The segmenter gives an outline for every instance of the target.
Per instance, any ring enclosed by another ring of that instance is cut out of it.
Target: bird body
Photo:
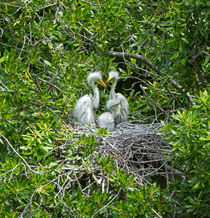
[[[92,96],[88,94],[78,99],[78,100],[75,106],[75,108],[74,115],[77,120],[79,123],[87,125],[91,123],[94,123],[94,118],[93,107]]]
[[[98,118],[98,124],[100,128],[105,128],[109,131],[113,131],[114,129],[114,119],[112,113],[108,112],[105,112],[101,114]]]
[[[128,103],[126,99],[121,93],[116,93],[113,99],[109,99],[106,104],[107,109],[112,112],[114,119],[116,124],[127,121],[129,113],[128,108],[129,110],[129,106]]]
[[[92,72],[94,73],[90,73],[87,78],[88,84],[92,87],[93,91],[93,96],[90,94],[85,95],[78,99],[75,106],[74,115],[77,121],[82,124],[87,125],[94,124],[94,108],[97,108],[99,105],[99,91],[96,85],[95,84],[96,82],[100,84],[105,87],[107,87],[105,83],[102,80],[101,72]]]
[[[111,112],[114,118],[116,125],[122,122],[123,122],[127,121],[129,113],[129,105],[126,98],[120,93],[115,93],[115,90],[116,86],[119,76],[118,72],[113,70],[109,72],[109,78],[107,79],[107,83],[108,82],[112,81],[112,84],[109,99],[106,104],[107,109]]]

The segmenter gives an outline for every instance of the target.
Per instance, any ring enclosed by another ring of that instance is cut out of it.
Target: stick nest
[[[100,180],[101,173],[96,160],[98,158],[104,157],[109,155],[114,161],[116,168],[116,172],[119,167],[126,173],[134,175],[138,184],[141,185],[146,182],[150,183],[151,179],[155,176],[159,176],[166,179],[166,184],[168,184],[169,178],[175,174],[180,174],[180,172],[172,167],[170,165],[168,158],[172,149],[172,147],[165,142],[158,133],[158,130],[163,126],[159,123],[145,124],[143,120],[134,121],[126,122],[119,124],[114,131],[102,136],[96,133],[98,128],[91,128],[83,126],[78,124],[74,124],[74,130],[76,133],[73,138],[78,138],[82,135],[89,136],[93,136],[97,139],[98,145],[92,155],[92,160],[91,167],[95,180]],[[104,175],[101,177],[106,177]]]

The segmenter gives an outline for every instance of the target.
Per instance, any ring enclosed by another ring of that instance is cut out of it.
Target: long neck
[[[115,90],[117,82],[116,78],[115,80],[114,78],[113,80],[110,93],[110,99],[114,99],[115,97]]]
[[[93,106],[94,108],[98,108],[99,104],[99,91],[96,85],[94,83],[90,86],[92,86],[93,92]]]

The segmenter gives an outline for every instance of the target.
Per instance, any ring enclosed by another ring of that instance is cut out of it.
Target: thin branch
[[[0,2],[0,5],[5,5],[18,8],[25,8],[23,7],[18,5],[14,5],[3,2]]]
[[[14,91],[11,90],[0,90],[1,93],[10,93]]]
[[[206,80],[205,82],[205,75],[204,77],[203,73],[199,73],[200,69],[200,68],[197,62],[197,58],[202,54],[204,54],[208,56],[209,58],[210,56],[210,54],[206,53],[208,52],[202,51],[200,52],[196,55],[191,57],[193,58],[190,60],[190,62],[195,68],[197,72],[196,74],[198,77],[202,85],[205,86],[207,82]]]
[[[57,89],[58,91],[62,92],[62,90],[57,86],[53,84],[52,83],[38,77],[37,78],[38,80],[48,84],[53,87]]]
[[[0,26],[1,33],[0,37],[2,37],[4,33],[3,27],[2,29]]]
[[[69,125],[59,117],[60,116],[56,114],[52,109],[45,105],[40,101],[36,101],[39,103],[47,109],[55,116],[60,120],[61,120],[61,121],[65,126],[69,127]]]
[[[111,200],[105,205],[93,214],[91,217],[92,218],[98,213],[109,205],[118,197],[121,190],[121,187],[118,192],[112,199],[113,200]]]
[[[30,10],[38,10],[36,9],[41,10],[48,8],[48,7],[52,7],[58,4],[58,2],[48,5],[35,7]]]
[[[162,73],[145,57],[141,55],[131,54],[133,53],[121,52],[112,52],[107,54],[112,57],[119,57],[124,59],[127,58],[132,58],[140,61],[149,67],[159,75],[162,76]],[[190,104],[193,105],[194,103],[192,101],[192,96],[181,87],[175,80],[171,79],[169,79],[169,82],[178,90],[183,93],[186,93],[186,96]]]
[[[50,84],[46,91],[48,91],[46,92],[51,91],[49,90],[53,87],[52,84],[54,85],[55,80],[56,80],[59,73],[59,71],[57,71],[55,76],[50,82]]]
[[[162,218],[161,214],[160,216],[152,207],[152,211],[160,218]]]
[[[6,89],[8,91],[10,91],[4,83],[0,81],[0,85]]]
[[[15,149],[11,144],[7,138],[0,132],[0,137],[1,135],[4,139],[9,145],[12,149],[18,156],[18,158],[19,156],[22,160],[26,165],[32,172],[35,172],[26,161]]]
[[[33,80],[39,91],[40,92],[42,92],[42,90],[40,86],[39,85],[38,80],[38,76],[35,76],[35,80],[34,78]]]
[[[204,54],[208,56],[209,58],[210,56],[210,54],[209,53],[205,51],[202,51],[197,54],[198,55],[193,56],[192,60],[193,58],[193,61],[198,58],[201,54]]]
[[[140,61],[151,68],[153,70],[156,72],[159,72],[157,73],[161,74],[157,68],[153,66],[153,64],[147,59],[143,56],[142,55],[138,55],[130,53],[124,52],[113,52],[109,53],[109,56],[114,57],[119,57],[124,59],[127,58],[132,58]]]
[[[85,27],[84,28],[83,24],[80,22],[77,23],[82,27],[83,27],[84,31],[90,36],[95,35]],[[91,39],[91,41],[92,41],[92,40]]]
[[[1,44],[8,47],[12,47],[18,50],[21,50],[21,48],[19,48],[13,45],[11,45],[4,43],[0,42],[0,44]]]

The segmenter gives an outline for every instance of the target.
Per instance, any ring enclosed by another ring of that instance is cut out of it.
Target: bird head
[[[111,81],[114,80],[118,80],[119,76],[118,72],[114,70],[113,70],[109,72],[109,76],[106,82],[106,83]]]
[[[98,72],[94,72],[89,74],[87,78],[88,83],[91,85],[95,82],[96,82],[106,88],[107,88],[106,84],[103,82],[101,73],[99,70]]]

